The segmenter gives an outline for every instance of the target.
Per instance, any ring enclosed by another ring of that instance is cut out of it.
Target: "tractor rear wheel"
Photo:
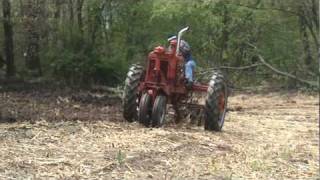
[[[151,118],[152,110],[152,98],[148,93],[144,93],[146,94],[143,94],[140,101],[139,108],[138,116],[139,122],[147,127],[149,127]]]
[[[208,93],[205,104],[204,113],[205,127],[204,125],[205,130],[221,131],[222,128],[224,123],[227,108],[228,90],[224,77],[221,72],[214,72],[209,84],[208,91]]]
[[[123,115],[125,119],[129,122],[132,122],[137,119],[137,111],[139,94],[138,89],[141,80],[142,80],[144,72],[143,67],[139,65],[132,65],[130,68],[125,81],[125,85],[122,98],[123,111]]]
[[[153,108],[152,113],[152,127],[160,127],[164,124],[165,120],[166,110],[167,101],[167,97],[162,95],[160,95],[156,97]]]

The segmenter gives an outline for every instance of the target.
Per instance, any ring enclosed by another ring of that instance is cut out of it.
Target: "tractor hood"
[[[156,54],[164,54],[165,52],[165,48],[162,46],[158,46],[154,48],[153,52]]]

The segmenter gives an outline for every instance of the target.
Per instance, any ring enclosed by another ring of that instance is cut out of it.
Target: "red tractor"
[[[202,84],[194,82],[191,87],[187,87],[184,69],[184,59],[179,49],[182,35],[190,28],[187,27],[179,31],[177,41],[171,41],[168,49],[161,46],[156,47],[149,55],[146,64],[146,68],[139,65],[132,65],[127,74],[123,95],[123,114],[125,119],[130,122],[137,120],[147,127],[160,127],[164,124],[167,110],[167,104],[171,104],[176,113],[176,120],[181,119],[181,108],[184,107],[189,112],[196,112],[198,118],[204,118],[204,126],[205,130],[221,131],[223,126],[226,113],[228,93],[227,86],[223,75],[219,72],[214,72],[210,80],[209,84]],[[207,94],[202,105],[194,102],[191,95],[197,92],[202,92]]]

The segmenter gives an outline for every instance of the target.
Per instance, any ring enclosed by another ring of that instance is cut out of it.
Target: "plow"
[[[123,115],[126,121],[130,122],[137,121],[147,127],[162,127],[166,122],[166,117],[168,106],[172,106],[175,114],[175,121],[178,123],[187,116],[193,121],[204,122],[204,130],[215,131],[221,131],[223,126],[227,110],[228,94],[228,90],[225,77],[220,71],[213,71],[209,82],[205,84],[195,81],[190,85],[186,83],[185,68],[185,60],[180,51],[180,45],[183,34],[189,30],[189,27],[181,29],[178,33],[177,40],[171,41],[168,49],[162,46],[155,47],[149,54],[144,66],[135,64],[130,67],[126,77],[122,100]]]

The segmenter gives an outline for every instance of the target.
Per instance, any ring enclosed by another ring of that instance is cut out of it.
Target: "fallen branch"
[[[293,75],[286,72],[281,71],[275,68],[264,60],[264,58],[260,55],[258,55],[258,57],[262,64],[269,68],[271,70],[277,73],[278,74],[291,78],[303,83],[307,84],[311,86],[316,87],[318,88],[319,86],[320,85],[316,82],[306,80],[299,78],[298,77]]]
[[[250,65],[246,66],[238,67],[222,66],[214,68],[205,69],[205,70],[200,72],[199,74],[203,75],[204,74],[212,73],[213,70],[227,69],[238,70],[245,70],[257,67],[263,65],[262,63],[257,63]]]
[[[237,67],[233,67],[225,66],[221,66],[215,69],[228,69],[239,70],[243,70],[250,69],[261,65],[263,64],[257,63],[256,64],[248,65],[249,66]]]
[[[264,58],[259,54],[257,55],[262,64],[278,74],[294,79],[302,83],[308,84],[309,85],[313,87],[319,88],[319,86],[318,82],[314,81],[310,81],[302,79],[289,73],[281,71],[275,68],[264,60]],[[254,45],[248,42],[247,44],[257,51],[258,51],[258,48]]]

